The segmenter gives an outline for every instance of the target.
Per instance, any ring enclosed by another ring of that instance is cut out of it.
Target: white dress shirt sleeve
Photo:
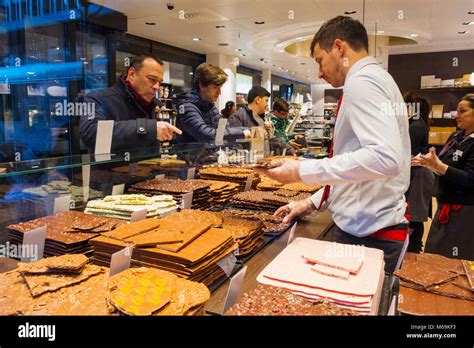
[[[397,175],[401,169],[403,161],[402,144],[400,133],[393,106],[390,102],[390,98],[376,82],[366,77],[353,78],[344,95],[344,116],[336,122],[348,122],[353,135],[360,144],[360,148],[352,152],[347,152],[333,157],[320,160],[303,161],[300,165],[300,175],[304,183],[311,185],[318,185],[362,182]],[[338,133],[335,139],[343,144],[346,139],[337,139]]]

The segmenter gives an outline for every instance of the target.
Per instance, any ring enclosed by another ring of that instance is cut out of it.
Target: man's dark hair
[[[273,111],[285,113],[289,112],[289,105],[287,101],[283,99],[276,99],[273,104]]]
[[[260,97],[262,98],[266,96],[266,97],[270,97],[270,92],[263,87],[259,86],[253,86],[248,93],[248,102],[249,104],[253,102],[256,98],[256,97]]]
[[[368,35],[366,29],[359,21],[347,16],[338,16],[331,19],[324,23],[315,35],[310,47],[311,53],[311,57],[313,57],[314,48],[318,44],[323,49],[328,52],[332,49],[334,41],[337,39],[347,42],[353,50],[358,51],[364,49],[368,52]]]
[[[212,84],[218,86],[222,86],[227,80],[228,76],[220,67],[207,63],[201,63],[197,68],[195,74],[194,82],[194,86],[195,90],[200,91],[200,84],[206,87]]]
[[[139,72],[143,66],[146,59],[151,59],[163,66],[164,62],[160,59],[153,55],[149,54],[142,54],[144,55],[140,55],[136,56],[131,60],[130,65],[127,70],[127,74],[131,67],[133,67],[137,73],[138,72]]]

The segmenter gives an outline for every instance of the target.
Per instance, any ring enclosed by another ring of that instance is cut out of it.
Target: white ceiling
[[[317,66],[311,58],[299,57],[283,52],[279,52],[276,44],[299,37],[313,35],[324,21],[350,10],[358,11],[353,17],[364,22],[369,34],[375,34],[376,29],[385,31],[384,35],[392,35],[410,38],[410,34],[417,34],[418,45],[390,48],[390,53],[402,53],[448,49],[461,49],[474,48],[474,26],[464,26],[463,22],[474,21],[474,16],[467,13],[474,10],[474,0],[365,0],[365,12],[362,0],[175,0],[171,1],[157,0],[94,0],[94,2],[121,12],[128,16],[128,32],[132,34],[203,54],[218,53],[239,56],[240,64],[259,69],[271,68],[278,75],[309,83],[317,82]],[[176,7],[171,11],[167,9],[167,3],[171,3]],[[458,31],[469,30],[467,34],[459,36]],[[262,26],[254,23],[259,20],[266,21]],[[228,47],[220,47],[218,43],[229,43]],[[216,25],[225,25],[225,29],[216,29]],[[145,25],[145,22],[156,22],[154,26]],[[200,37],[201,41],[193,41],[193,37]],[[263,65],[261,58],[265,59],[268,63]],[[241,53],[234,50],[242,49]]]

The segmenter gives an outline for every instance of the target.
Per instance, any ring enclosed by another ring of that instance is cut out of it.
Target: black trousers
[[[330,233],[332,233],[332,241],[343,244],[362,245],[366,247],[379,249],[384,252],[385,272],[390,274],[394,272],[397,263],[401,253],[404,242],[371,237],[357,237],[343,231],[336,225],[334,225]]]

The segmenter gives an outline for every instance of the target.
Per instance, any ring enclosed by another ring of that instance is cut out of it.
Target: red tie
[[[322,206],[327,200],[329,196],[330,192],[330,185],[325,185],[321,201],[318,208],[317,207],[318,212]],[[333,139],[332,139],[330,147],[329,158],[332,158],[333,156],[334,137],[334,133],[333,135]],[[343,95],[341,95],[341,97],[338,103],[336,114],[336,122],[338,116],[341,104],[343,99]]]

